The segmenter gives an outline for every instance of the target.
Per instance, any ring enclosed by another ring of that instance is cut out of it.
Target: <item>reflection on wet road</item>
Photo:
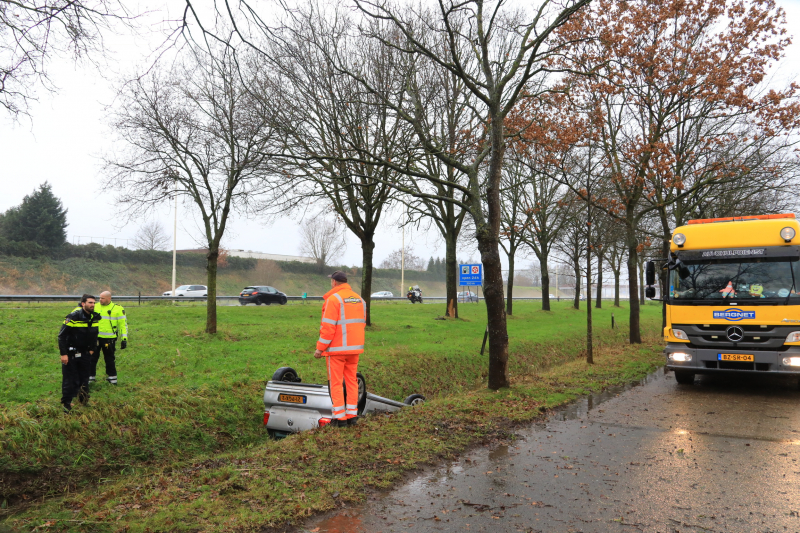
[[[746,377],[698,376],[694,386],[679,386],[671,373],[658,372],[637,386],[585,398],[554,414],[548,421],[520,432],[520,439],[511,445],[476,450],[457,461],[421,476],[393,491],[362,506],[335,512],[310,522],[303,527],[320,533],[464,531],[621,532],[800,532],[800,396],[796,381],[765,376]]]

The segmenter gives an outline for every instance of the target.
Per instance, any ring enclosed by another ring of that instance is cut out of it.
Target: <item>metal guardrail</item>
[[[0,295],[0,301],[36,302],[59,301],[75,302],[80,300],[81,295]],[[132,295],[116,296],[112,297],[116,301],[138,302],[159,301],[175,301],[179,302],[196,301],[206,301],[208,297],[185,297]],[[301,296],[287,296],[287,301],[323,301],[323,296],[309,296],[305,298]],[[407,301],[407,297],[376,297],[371,299],[372,302],[387,301]],[[217,301],[239,300],[239,296],[216,296]],[[512,297],[513,300],[526,301],[526,300],[539,301],[543,297]],[[423,300],[446,300],[447,296],[423,296]],[[571,301],[573,297],[549,298],[555,301]],[[476,303],[464,301],[459,299],[459,303]],[[478,301],[482,301],[486,298],[481,296]],[[629,298],[619,298],[624,301]],[[608,300],[614,298],[602,298]]]

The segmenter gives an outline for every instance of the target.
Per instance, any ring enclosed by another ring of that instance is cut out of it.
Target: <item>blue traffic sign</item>
[[[459,285],[468,286],[478,286],[482,285],[482,264],[464,264],[459,266]]]

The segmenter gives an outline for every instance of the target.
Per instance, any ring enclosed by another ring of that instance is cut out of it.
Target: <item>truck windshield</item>
[[[782,258],[746,261],[732,261],[728,260],[697,262],[684,262],[686,269],[672,271],[670,278],[670,298],[676,301],[685,300],[754,300],[766,299],[764,303],[790,300],[794,303],[800,303],[800,262]]]

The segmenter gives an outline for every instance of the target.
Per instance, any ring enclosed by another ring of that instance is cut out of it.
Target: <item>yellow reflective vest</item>
[[[100,314],[99,331],[98,338],[116,338],[120,337],[125,341],[127,338],[127,321],[124,308],[121,306],[112,302],[106,306],[98,302],[95,306],[95,312]]]

